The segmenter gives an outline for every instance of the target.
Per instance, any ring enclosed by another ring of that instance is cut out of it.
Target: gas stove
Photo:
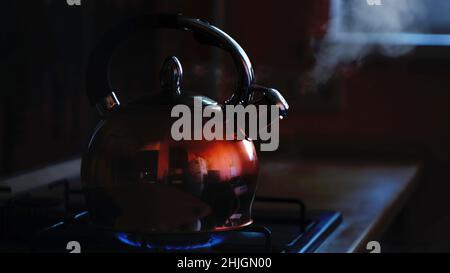
[[[307,209],[301,199],[292,199],[265,197],[255,197],[252,215],[255,221],[249,226],[237,230],[193,233],[141,233],[125,230],[116,230],[94,225],[90,220],[84,202],[80,183],[76,169],[69,168],[69,173],[67,166],[76,167],[78,161],[73,161],[59,167],[66,167],[59,176],[70,174],[66,177],[56,177],[54,172],[48,175],[49,168],[58,169],[53,166],[27,174],[0,181],[0,252],[70,252],[69,245],[74,242],[79,245],[82,252],[158,252],[243,253],[247,252],[282,253],[300,253],[313,252],[341,222],[342,217],[339,212]],[[26,177],[37,179],[39,185],[35,188],[31,180],[28,184],[23,182]],[[57,179],[45,183],[40,174]],[[21,187],[17,188],[14,181],[22,181]]]

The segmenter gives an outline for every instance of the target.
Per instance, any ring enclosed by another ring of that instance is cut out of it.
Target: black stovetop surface
[[[30,250],[38,252],[67,252],[67,243],[74,240],[80,244],[82,252],[211,252],[237,253],[242,252],[264,252],[299,253],[313,252],[327,237],[341,221],[341,213],[329,211],[310,211],[302,227],[297,219],[282,217],[273,218],[263,217],[257,218],[251,226],[238,230],[207,233],[157,234],[138,234],[130,232],[120,232],[96,227],[89,222],[89,216],[87,212],[80,213],[71,219],[59,222],[39,233]]]
[[[340,223],[342,217],[339,212],[307,209],[301,200],[281,198],[267,198],[257,197],[254,202],[252,214],[255,221],[251,226],[234,231],[207,233],[175,234],[137,234],[132,232],[116,231],[98,227],[91,224],[79,186],[64,180],[61,182],[57,181],[37,190],[0,202],[0,252],[69,252],[68,243],[74,241],[80,245],[82,252],[224,252],[228,253],[247,252],[279,252],[296,253],[313,252]]]

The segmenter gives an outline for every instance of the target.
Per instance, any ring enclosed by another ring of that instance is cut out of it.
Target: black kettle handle
[[[136,17],[121,24],[105,34],[101,41],[91,54],[88,61],[87,74],[87,95],[92,106],[96,105],[102,101],[113,92],[109,78],[109,68],[111,59],[115,50],[120,43],[124,41],[133,34],[147,29],[156,28],[163,28],[176,29],[186,31],[191,31],[198,42],[215,46],[223,49],[231,54],[239,75],[237,91],[226,103],[233,104],[248,104],[250,97],[250,90],[254,80],[254,72],[250,61],[245,52],[237,42],[227,34],[218,28],[204,21],[179,15],[157,14],[159,15],[147,15]]]

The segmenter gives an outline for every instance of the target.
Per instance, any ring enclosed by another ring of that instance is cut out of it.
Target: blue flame
[[[125,244],[135,247],[140,247],[142,246],[141,242],[137,241],[134,241],[129,239],[129,235],[125,233],[117,233],[116,236],[117,240],[118,239]]]
[[[197,250],[201,249],[210,248],[219,244],[224,241],[224,237],[217,235],[213,234],[207,242],[197,244],[187,245],[178,245],[180,246],[172,245],[153,245],[148,243],[144,246],[149,249],[158,249],[168,251],[184,251]],[[121,241],[121,242],[130,246],[137,247],[142,247],[142,243],[139,241],[130,239],[129,234],[125,233],[117,233],[116,238]]]

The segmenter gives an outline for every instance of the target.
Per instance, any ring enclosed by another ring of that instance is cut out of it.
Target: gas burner
[[[195,236],[195,238],[186,237],[185,235],[181,235],[165,236],[165,238],[157,237],[159,238],[138,238],[132,234],[126,233],[116,233],[116,238],[123,243],[129,246],[140,248],[146,248],[150,250],[161,251],[192,251],[211,248],[223,242],[224,242],[224,236],[217,234],[210,234],[199,236]]]
[[[175,252],[198,251],[206,251],[216,249],[224,249],[228,246],[235,244],[240,241],[254,244],[260,246],[265,250],[270,251],[271,243],[271,234],[268,228],[254,226],[251,226],[232,231],[202,232],[203,233],[182,233],[176,234],[172,233],[164,234],[151,234],[120,232],[114,234],[115,238],[126,246],[130,246],[142,250],[148,250],[158,252]]]

